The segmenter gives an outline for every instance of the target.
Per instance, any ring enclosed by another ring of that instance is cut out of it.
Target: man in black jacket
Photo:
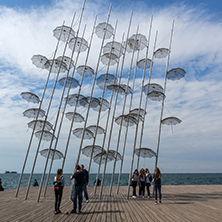
[[[84,195],[85,198],[87,203],[89,202],[88,199],[87,187],[89,179],[89,174],[87,170],[85,168],[84,170],[84,165],[82,164],[80,168],[81,170],[84,174],[84,183],[83,187]]]

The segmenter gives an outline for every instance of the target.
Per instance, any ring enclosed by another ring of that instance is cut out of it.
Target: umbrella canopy
[[[105,65],[109,65],[107,64],[111,65],[115,65],[116,64],[118,60],[118,56],[116,54],[110,53],[106,53],[101,56],[101,62]]]
[[[143,117],[148,113],[143,109],[142,108],[138,109],[140,108],[136,108],[130,111],[131,114],[138,114],[142,116]]]
[[[132,88],[131,87],[126,85],[127,84],[120,84],[120,85],[125,91],[125,93],[130,94],[134,93],[133,92]]]
[[[109,150],[109,153],[113,155],[115,159],[115,155],[116,157],[116,161],[122,160],[121,159],[122,157],[120,153],[115,151],[116,150]],[[117,157],[116,155],[117,152]]]
[[[93,138],[94,135],[93,134],[90,130],[86,128],[84,131],[84,137],[82,138],[86,139],[90,139]],[[73,134],[78,138],[81,138],[83,130],[83,128],[75,128],[77,129],[73,130]]]
[[[84,117],[80,114],[76,112],[75,111],[75,115],[74,112],[68,112],[65,114],[66,118],[67,118],[71,121],[74,115],[74,122],[79,122],[80,123],[84,121]]]
[[[174,80],[172,81],[176,80],[179,80],[184,77],[186,73],[184,69],[180,68],[174,68],[167,72],[167,78],[170,80]]]
[[[69,96],[64,98],[67,99],[67,104],[71,106],[75,106],[77,101],[78,98],[78,100],[77,107],[78,105],[78,107],[83,105],[83,103],[81,103],[82,100],[83,102],[86,97],[80,94],[69,94],[71,95],[67,95]]]
[[[97,98],[93,97],[92,96],[91,101],[90,100],[90,97],[86,97],[87,99],[87,103],[88,101],[90,108],[94,109],[98,107],[100,104],[100,100]],[[91,102],[89,103],[89,102],[89,101]]]
[[[108,152],[108,153],[107,155],[106,151],[104,151],[99,153],[93,157],[94,162],[98,164],[100,163],[100,158],[101,160],[101,164],[104,164],[105,162],[106,156],[107,158],[107,162],[109,162],[115,159],[113,154],[112,152]]]
[[[178,124],[182,122],[183,121],[176,117],[166,117],[168,118],[164,118],[161,122],[162,124],[169,125],[174,125]]]
[[[110,85],[111,84],[115,84],[117,83],[117,79],[114,78],[116,77],[112,74],[106,73],[108,74],[103,74],[98,77],[96,81],[97,81],[97,86],[98,84],[99,88],[103,89],[104,88],[105,80],[106,82],[106,86]]]
[[[45,115],[45,111],[41,109],[35,108],[30,108],[32,109],[28,109],[23,112],[23,114],[25,117],[32,118],[36,118],[39,111],[39,117],[44,117]]]
[[[75,37],[75,33],[73,29],[70,27],[63,25],[64,26],[59,26],[54,29],[53,32],[53,36],[58,39],[59,39],[60,36],[60,40],[64,42],[66,41],[68,36],[69,36],[68,42],[71,38]]]
[[[146,70],[147,69],[149,69],[151,65],[151,63],[152,61],[149,59],[145,59],[147,58],[143,59],[142,59],[137,62],[137,67],[141,69],[144,69],[144,65]]]
[[[69,42],[69,47],[72,51],[74,49],[75,52],[79,52],[78,51],[82,52],[86,51],[88,47],[88,43],[84,38],[76,37],[74,38],[72,38]]]
[[[165,96],[164,93],[157,91],[153,91],[147,94],[148,98],[154,101],[160,101],[164,98],[165,100]]]
[[[59,70],[62,74],[63,73],[67,71],[67,68],[66,63],[63,62],[59,60],[55,59],[54,60],[52,59],[50,60],[48,60],[45,64],[45,68],[48,70],[52,69],[51,70],[52,73],[57,73]]]
[[[39,103],[40,101],[39,97],[35,94],[30,92],[22,92],[21,94],[22,98],[29,102],[35,103]]]
[[[103,98],[101,106],[101,111],[106,111],[109,107],[109,102],[107,100]],[[99,111],[100,110],[100,106],[101,98],[100,96],[98,99],[99,100],[99,104],[96,106],[91,108],[94,109],[92,110]]]
[[[147,96],[147,92],[148,93],[155,91],[158,92],[162,92],[162,94],[164,90],[163,89],[161,85],[154,83],[149,83],[151,84],[147,84],[143,86],[143,91]]]
[[[46,141],[50,141],[56,139],[56,138],[51,132],[44,130],[45,131],[40,130],[40,131],[35,132],[35,135],[39,140],[42,132],[42,140]]]
[[[117,92],[117,90],[119,94],[125,94],[125,89],[119,85],[115,84],[110,84],[112,85],[109,85],[105,88],[108,90],[114,90],[112,91]]]
[[[64,56],[60,56],[56,59],[59,61],[61,61],[65,63],[67,68],[71,67],[70,68],[70,69],[74,67],[74,62],[70,57]]]
[[[77,70],[77,72],[81,77],[84,72],[84,77],[88,78],[86,77],[92,77],[94,75],[94,71],[91,67],[82,65],[80,66],[78,66],[76,72]]]
[[[154,53],[154,57],[159,59],[166,58],[167,57],[169,53],[169,49],[165,48],[161,48],[157,49]]]
[[[130,115],[120,115],[119,117],[115,118],[115,121],[119,126],[122,122],[122,126],[125,126],[125,128],[128,124],[128,126],[132,126],[138,124],[137,119],[134,117]]]
[[[142,50],[146,47],[147,43],[147,39],[144,35],[140,34],[135,34],[131,36],[127,41],[127,47],[126,49],[128,53],[129,51],[129,53],[133,51],[133,50],[135,46],[135,51]]]
[[[105,30],[106,31],[105,35],[105,39],[108,39],[113,35],[114,31],[113,27],[109,24],[108,24],[105,22],[101,23],[99,23],[95,28],[95,33],[99,38],[103,38],[104,34]]]
[[[151,158],[156,156],[156,154],[152,149],[148,148],[137,148],[139,149],[135,149],[135,154],[138,156],[145,158]]]
[[[33,64],[38,68],[45,69],[45,65],[48,60],[45,56],[39,55],[33,55],[31,59]]]
[[[96,125],[90,125],[92,126],[88,126],[87,129],[89,129],[94,135],[96,130]],[[105,131],[102,127],[98,126],[97,127],[97,134],[104,134]]]
[[[48,149],[44,149],[40,151],[40,153],[43,157],[47,158],[48,152],[49,152],[51,152],[49,154],[49,159],[53,159],[52,158],[54,152],[54,160],[60,159],[64,157],[63,156],[62,152],[61,152],[58,150],[50,149],[51,150],[49,151],[50,150]]]
[[[123,53],[123,48],[121,44],[121,43],[114,41],[110,42],[108,42],[103,48],[103,53],[106,54],[104,53],[108,53],[112,52],[110,53],[117,55],[115,56],[120,57]]]
[[[64,77],[59,80],[59,84],[62,86],[64,86],[65,82],[66,82],[66,87],[69,87],[69,84],[71,88],[75,88],[79,86],[79,84],[78,80],[74,79],[76,78],[68,77],[66,81],[66,78],[66,77]]]
[[[88,145],[89,146],[85,146],[83,149],[82,147],[82,154],[86,156],[86,157],[90,157],[92,152],[93,152],[93,156],[94,156],[102,152],[104,152],[104,150],[101,146],[97,145]]]
[[[30,128],[34,129],[34,125],[35,126],[35,130],[42,130],[43,128],[43,126],[45,123],[44,130],[49,131],[53,129],[53,126],[50,122],[42,120],[34,120],[32,121],[27,124],[29,128]]]

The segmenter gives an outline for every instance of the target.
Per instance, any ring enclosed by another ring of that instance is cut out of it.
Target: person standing
[[[39,186],[38,181],[37,183],[37,179],[35,179],[33,183],[33,186]]]
[[[87,203],[89,202],[88,198],[87,187],[89,179],[89,174],[87,170],[83,168],[85,167],[84,166],[83,163],[80,167],[80,169],[84,174],[84,183],[83,187],[84,195],[85,198]]]
[[[146,182],[147,192],[148,198],[150,198],[150,189],[152,178],[151,174],[149,172],[148,168],[145,169]]]
[[[4,191],[4,187],[2,186],[2,182],[0,177],[0,191]]]
[[[82,200],[82,196],[84,181],[84,173],[80,170],[80,166],[78,165],[76,165],[75,171],[73,173],[70,178],[71,180],[74,179],[75,179],[73,187],[72,197],[73,205],[73,211],[72,209],[71,213],[76,213],[77,205],[77,196],[78,198],[78,210],[80,214],[81,212]]]
[[[131,197],[136,198],[137,197],[136,193],[136,189],[138,181],[138,178],[139,174],[137,169],[135,169],[135,170],[131,177],[132,184],[133,190],[133,196]]]
[[[155,200],[155,204],[157,204],[157,189],[159,193],[159,203],[161,203],[162,194],[161,193],[161,173],[159,169],[160,168],[155,168],[153,176],[154,190]]]
[[[61,201],[63,192],[63,189],[65,184],[65,180],[63,176],[62,177],[63,171],[62,169],[58,169],[57,172],[56,176],[55,176],[53,184],[54,184],[55,201],[55,214],[61,213],[60,208]]]
[[[139,176],[139,197],[140,197],[144,198],[145,188],[145,175],[143,167],[140,171]]]

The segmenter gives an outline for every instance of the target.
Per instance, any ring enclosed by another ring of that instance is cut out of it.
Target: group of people
[[[84,191],[84,196],[86,200],[87,204],[89,202],[88,198],[87,187],[89,178],[89,174],[87,170],[85,168],[84,170],[84,165],[79,166],[77,164],[75,170],[70,177],[70,180],[76,179],[74,181],[72,193],[73,208],[71,212],[72,213],[76,213],[77,205],[77,197],[78,199],[78,212],[81,213],[82,202],[83,196],[82,198],[82,194]],[[55,214],[57,214],[61,213],[60,208],[61,201],[63,193],[63,189],[65,185],[65,180],[62,174],[63,174],[63,170],[62,169],[58,169],[53,184],[54,184],[55,200]]]
[[[137,198],[136,190],[138,184],[139,186],[139,196],[140,198],[144,198],[145,194],[145,186],[147,189],[147,195],[149,199],[150,197],[150,190],[151,182],[153,182],[154,195],[155,199],[155,204],[157,204],[157,191],[159,194],[159,203],[161,203],[161,197],[162,199],[161,192],[161,173],[159,169],[160,168],[155,168],[153,176],[152,176],[147,168],[144,170],[143,168],[138,172],[137,168],[131,176],[131,185],[133,188],[133,193],[132,197],[135,198]]]

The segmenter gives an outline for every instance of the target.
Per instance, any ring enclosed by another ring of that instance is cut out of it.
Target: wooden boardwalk
[[[49,187],[45,198],[41,197],[39,204],[36,201],[38,191],[38,187],[31,187],[28,199],[25,201],[24,199],[26,188],[21,188],[19,194],[18,198],[15,198],[15,190],[12,190],[0,192],[0,222],[7,221],[7,222],[18,221],[34,221],[38,222],[43,221],[57,221],[61,222],[66,221],[85,221],[89,222],[98,221],[125,221],[129,222],[144,221],[157,221],[184,222],[205,221],[209,222],[214,221],[222,222],[222,185],[198,185],[193,186],[162,186],[162,192],[163,196],[161,204],[154,205],[154,198],[134,199],[130,198],[126,200],[127,187],[120,187],[120,195],[116,195],[116,187],[113,188],[113,193],[111,197],[108,197],[109,187],[104,188],[102,199],[100,201],[97,195],[93,195],[94,187],[88,187],[89,199],[89,204],[83,201],[82,212],[81,214],[73,214],[65,215],[66,210],[72,211],[72,203],[69,199],[70,187],[65,187],[61,207],[62,214],[54,215],[54,192],[52,187]]]

